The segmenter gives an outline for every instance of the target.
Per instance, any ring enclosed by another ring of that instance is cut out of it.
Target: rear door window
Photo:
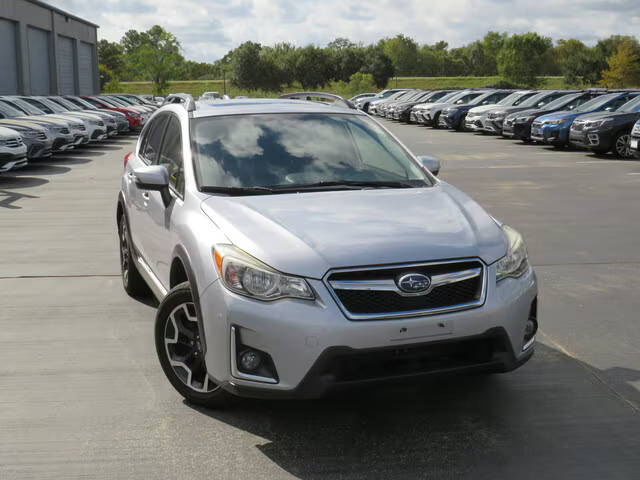
[[[175,116],[170,115],[164,136],[161,152],[158,158],[158,164],[164,166],[168,172],[170,185],[182,196],[184,192],[183,155],[181,127],[180,122]]]

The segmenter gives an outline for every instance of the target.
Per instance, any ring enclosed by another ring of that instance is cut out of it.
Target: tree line
[[[119,42],[100,41],[98,47],[101,82],[103,88],[117,88],[117,81],[152,81],[157,94],[167,91],[169,80],[211,80],[226,77],[238,88],[276,92],[297,82],[305,89],[323,87],[334,82],[351,82],[363,88],[385,88],[392,76],[501,76],[503,86],[536,87],[541,86],[540,76],[562,75],[568,87],[601,86],[616,88],[640,86],[640,45],[636,37],[615,35],[600,40],[592,47],[576,39],[553,40],[533,32],[514,34],[488,32],[483,38],[457,48],[451,48],[444,40],[433,44],[419,44],[411,38],[401,34],[367,45],[353,42],[345,38],[336,38],[324,47],[309,45],[300,47],[286,41],[269,47],[248,40],[213,63],[193,62],[183,57],[179,39],[159,26],[155,26],[147,31],[128,30]]]

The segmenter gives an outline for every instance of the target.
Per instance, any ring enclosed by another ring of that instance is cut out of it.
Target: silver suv
[[[417,157],[367,114],[340,105],[298,100],[228,100],[197,105],[190,99],[182,104],[169,104],[156,111],[142,131],[135,151],[127,155],[117,207],[122,277],[125,290],[134,297],[150,289],[159,300],[154,336],[161,366],[172,385],[189,401],[219,408],[237,396],[262,397],[317,397],[331,390],[401,379],[417,382],[430,375],[468,371],[504,372],[515,369],[532,357],[537,326],[537,283],[523,240],[515,230],[497,221],[466,195],[436,177],[440,162],[430,157]]]

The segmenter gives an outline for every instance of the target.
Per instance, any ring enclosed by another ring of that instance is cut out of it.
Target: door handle
[[[150,197],[148,192],[144,192],[143,191],[142,196],[145,201],[147,201],[151,198]]]

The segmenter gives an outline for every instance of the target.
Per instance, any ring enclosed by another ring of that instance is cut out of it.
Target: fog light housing
[[[262,360],[260,354],[256,351],[250,349],[240,354],[240,366],[242,370],[251,371],[255,371],[260,365]]]
[[[537,315],[537,298],[533,300],[530,310],[529,316],[526,322],[525,327],[522,350],[524,351],[531,347],[535,341],[535,336],[537,332],[538,328]]]

